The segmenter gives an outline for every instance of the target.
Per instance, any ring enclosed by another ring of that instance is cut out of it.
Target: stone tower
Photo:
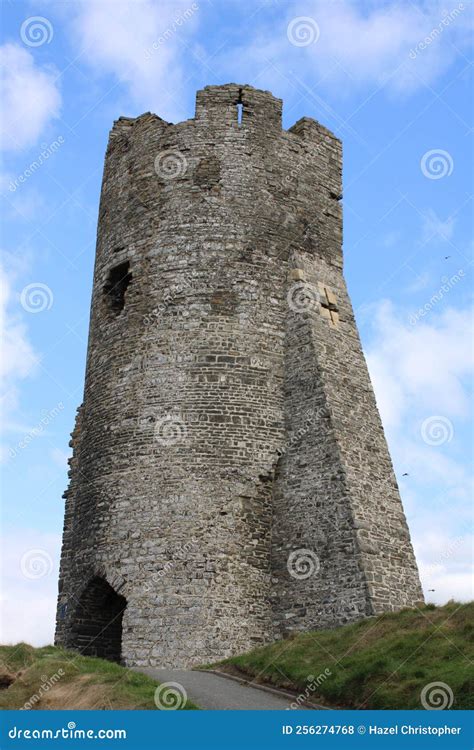
[[[72,437],[73,454],[66,504],[57,623],[57,644],[137,665],[185,666],[218,660],[284,635],[288,631],[335,626],[360,618],[413,605],[423,599],[405,517],[342,273],[341,143],[329,130],[310,118],[303,118],[285,132],[281,124],[281,101],[265,91],[231,84],[198,91],[195,118],[172,125],[152,114],[117,120],[110,134],[101,196],[84,399]]]

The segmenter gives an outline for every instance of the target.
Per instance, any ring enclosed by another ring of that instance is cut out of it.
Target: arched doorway
[[[104,579],[97,576],[92,578],[80,597],[78,603],[71,632],[72,646],[84,655],[95,656],[106,659],[119,662],[121,657],[122,629],[122,617],[127,604],[125,597],[118,594]]]

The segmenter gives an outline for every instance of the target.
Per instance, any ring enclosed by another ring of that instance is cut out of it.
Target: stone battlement
[[[251,86],[232,83],[220,86],[208,86],[196,93],[195,117],[191,120],[184,121],[173,124],[165,121],[155,114],[147,112],[136,118],[122,117],[115,121],[111,132],[129,127],[146,119],[154,119],[171,127],[179,127],[185,123],[194,122],[209,126],[226,126],[230,128],[246,128],[249,132],[260,127],[267,132],[273,131],[276,137],[282,132],[289,133],[310,140],[321,140],[333,141],[337,144],[342,143],[330,130],[313,118],[303,117],[287,130],[282,129],[282,100],[273,96],[270,92],[257,89]]]

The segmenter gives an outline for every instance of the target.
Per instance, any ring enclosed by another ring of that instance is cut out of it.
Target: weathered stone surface
[[[286,132],[281,127],[281,101],[266,92],[232,84],[198,91],[195,119],[172,125],[149,113],[135,119],[121,118],[113,126],[107,151],[101,198],[84,400],[75,427],[66,504],[56,642],[91,653],[114,654],[121,623],[121,655],[127,664],[179,667],[217,660],[283,635],[289,630],[325,627],[414,604],[422,599],[415,559],[342,272],[341,143],[321,124],[304,117]],[[105,621],[104,612],[115,617],[102,637],[96,625]],[[243,102],[243,119],[239,126],[236,104]]]

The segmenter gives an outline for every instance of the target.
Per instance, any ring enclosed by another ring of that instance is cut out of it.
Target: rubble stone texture
[[[84,400],[72,438],[73,454],[66,500],[56,643],[88,653],[120,658],[128,665],[188,666],[219,660],[298,630],[324,628],[413,605],[423,598],[405,517],[342,272],[341,142],[321,124],[305,116],[287,131],[281,129],[281,101],[265,91],[233,84],[207,87],[198,92],[195,119],[171,125],[150,112],[135,119],[120,118],[111,130],[102,185]]]

